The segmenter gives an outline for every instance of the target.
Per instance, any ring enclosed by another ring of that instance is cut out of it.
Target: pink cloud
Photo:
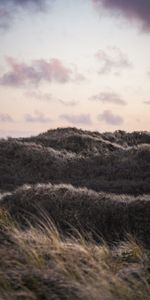
[[[0,83],[1,85],[12,86],[18,87],[23,86],[30,84],[36,85],[43,81],[52,82],[52,81],[60,83],[65,83],[71,80],[72,70],[64,65],[62,61],[58,59],[54,58],[53,58],[48,61],[47,61],[43,59],[31,61],[33,62],[29,65],[24,63],[19,63],[14,59],[10,57],[9,56],[6,60],[10,70],[2,75],[0,78]]]

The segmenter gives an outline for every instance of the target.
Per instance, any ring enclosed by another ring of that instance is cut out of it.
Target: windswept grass
[[[18,221],[22,227],[28,226],[28,221],[35,225],[42,217],[41,212],[45,212],[50,218],[64,234],[72,233],[72,227],[87,234],[92,235],[95,240],[98,241],[102,238],[111,243],[126,239],[126,234],[131,234],[133,235],[146,245],[150,245],[149,236],[150,238],[150,196],[146,195],[137,197],[124,195],[119,195],[104,193],[98,193],[86,188],[76,188],[70,185],[36,184],[38,185],[26,185],[7,195],[2,198],[0,205],[9,212],[13,219]]]
[[[150,252],[130,238],[130,239],[116,247],[110,247],[105,243],[100,245],[96,244],[92,240],[87,242],[80,234],[75,238],[71,237],[67,238],[62,237],[54,225],[47,219],[45,223],[41,223],[35,229],[32,225],[27,231],[22,231],[17,224],[11,223],[5,212],[1,212],[1,233],[5,232],[7,239],[1,241],[0,256],[0,263],[1,267],[0,278],[0,292],[2,300],[38,299],[43,300],[56,299],[67,299],[106,300],[148,300],[150,295],[150,276],[148,267],[150,262]]]

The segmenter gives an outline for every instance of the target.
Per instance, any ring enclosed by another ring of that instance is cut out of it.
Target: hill
[[[150,300],[150,166],[150,132],[139,132],[127,133],[123,131],[109,132],[104,133],[85,131],[74,128],[59,128],[28,138],[9,138],[0,140],[0,283],[0,300],[121,300]]]
[[[150,237],[150,226],[149,222],[150,212],[150,196],[148,195],[135,197],[131,196],[110,194],[101,192],[99,193],[93,191],[86,188],[75,188],[70,185],[65,185],[40,184],[32,186],[24,186],[11,193],[2,197],[1,202],[1,208],[6,210],[10,215],[12,219],[16,220],[20,224],[22,228],[26,228],[31,224],[35,225],[46,216],[51,220],[63,234],[74,233],[74,229],[82,232],[86,235],[91,234],[92,238],[97,241],[101,241],[102,237],[106,241],[112,243],[122,240],[126,238],[127,233],[132,235],[143,243],[150,246],[149,235]]]
[[[74,185],[78,187],[83,186],[97,191],[101,191],[117,193],[141,194],[150,192],[150,137],[149,133],[134,133],[130,134],[119,132],[102,134],[74,129],[74,128],[51,130],[35,137],[24,139],[9,139],[0,141],[0,191],[11,190],[23,184],[46,183],[50,182],[55,183],[65,183]]]

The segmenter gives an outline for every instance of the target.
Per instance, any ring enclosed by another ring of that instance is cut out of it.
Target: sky
[[[0,0],[0,137],[15,136],[27,136],[34,135],[52,128],[63,127],[75,127],[99,132],[120,130],[133,131],[150,131],[150,0],[144,0],[22,0]]]

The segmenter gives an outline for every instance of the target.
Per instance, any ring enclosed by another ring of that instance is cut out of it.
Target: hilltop
[[[97,191],[101,191],[117,193],[141,194],[150,192],[150,133],[140,132],[126,133],[122,131],[101,134],[97,132],[92,132],[80,130],[73,128],[61,128],[54,130],[50,130],[45,133],[29,138],[11,139],[4,139],[0,141],[0,191],[12,190],[23,184],[46,183],[51,182],[56,184],[61,183],[71,184],[80,187],[86,187]]]

